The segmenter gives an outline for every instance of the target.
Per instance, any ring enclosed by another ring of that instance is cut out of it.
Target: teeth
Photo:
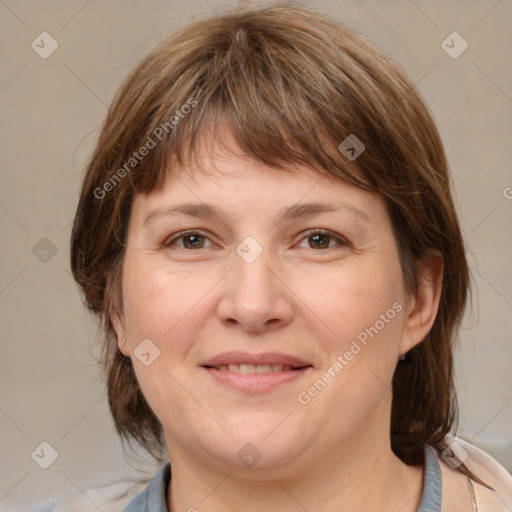
[[[291,365],[273,364],[256,365],[248,364],[231,364],[229,365],[220,365],[217,369],[221,371],[225,371],[227,370],[238,373],[247,374],[252,374],[256,373],[261,374],[266,374],[274,372],[291,371],[292,369]]]

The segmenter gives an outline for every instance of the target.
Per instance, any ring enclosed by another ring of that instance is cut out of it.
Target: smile
[[[291,371],[297,369],[290,366],[291,365],[275,364],[265,364],[261,365],[245,364],[231,364],[227,365],[219,365],[216,369],[220,371],[229,371],[237,373],[248,374],[255,374],[253,373],[262,374],[275,373],[283,371]]]
[[[204,370],[215,383],[227,388],[248,394],[258,394],[273,391],[280,387],[293,382],[307,374],[314,368],[310,365],[302,367],[294,368],[289,365],[275,364],[256,365],[248,364],[230,364],[217,367],[202,366],[201,369]]]

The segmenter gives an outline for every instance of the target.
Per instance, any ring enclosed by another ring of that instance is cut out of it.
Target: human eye
[[[205,242],[211,240],[202,233],[194,230],[177,233],[168,238],[164,241],[163,246],[167,248],[176,245],[176,242],[182,241],[183,245],[178,243],[177,247],[181,249],[190,250],[207,248],[209,247],[205,247]]]
[[[307,240],[313,241],[307,248],[315,250],[320,249],[332,249],[331,241],[335,241],[339,247],[348,247],[349,243],[342,237],[330,231],[322,229],[312,229],[307,231],[301,239],[301,241]]]

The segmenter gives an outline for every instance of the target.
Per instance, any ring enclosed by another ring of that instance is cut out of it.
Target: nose
[[[237,254],[234,259],[234,268],[226,277],[223,283],[222,296],[218,306],[218,315],[221,321],[232,326],[238,326],[247,331],[255,333],[278,329],[287,325],[293,320],[294,310],[293,291],[287,286],[285,276],[281,269],[273,269],[271,259],[268,255],[268,251],[264,251],[253,261],[249,262]]]

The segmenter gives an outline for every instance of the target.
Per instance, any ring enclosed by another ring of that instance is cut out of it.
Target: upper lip
[[[238,364],[264,365],[269,364],[277,364],[288,365],[294,368],[299,368],[312,365],[310,363],[303,361],[296,357],[282,353],[274,352],[269,352],[257,354],[252,354],[244,352],[237,352],[233,351],[220,354],[202,363],[201,366],[217,367],[221,365]]]

